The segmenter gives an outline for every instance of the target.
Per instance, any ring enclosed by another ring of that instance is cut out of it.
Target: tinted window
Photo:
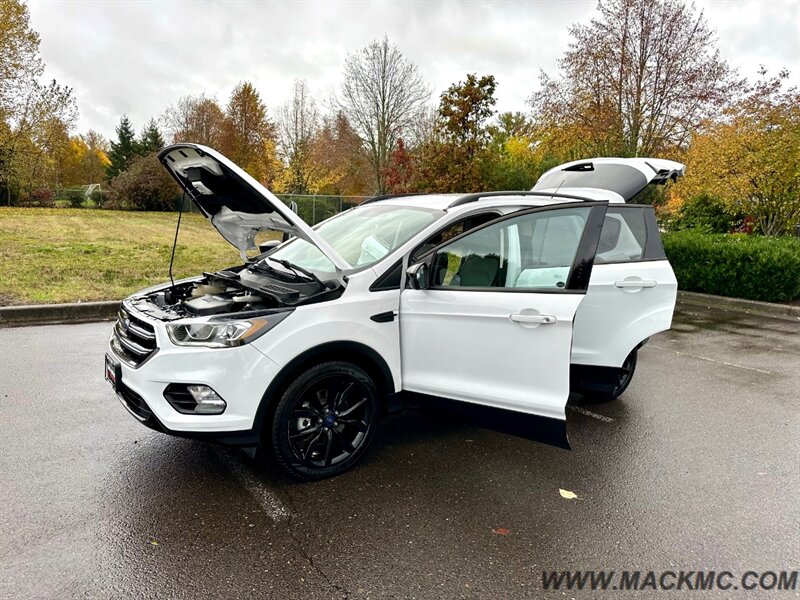
[[[435,247],[463,233],[499,217],[501,215],[494,213],[484,213],[470,216],[464,219],[451,224],[433,235],[412,252],[410,259],[411,264]]]
[[[647,241],[647,231],[643,209],[636,207],[617,207],[609,206],[603,224],[595,259],[595,263],[624,262],[643,260]]]
[[[592,207],[578,207],[551,210],[523,215],[508,219],[466,235],[441,248],[434,257],[432,278],[434,286],[456,288],[509,288],[557,290],[565,288]]]

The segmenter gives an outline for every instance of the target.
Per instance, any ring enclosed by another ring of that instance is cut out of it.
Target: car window
[[[610,207],[607,211],[602,228],[595,258],[595,263],[612,263],[638,261],[643,259],[647,240],[647,230],[644,210],[637,207]]]
[[[413,251],[410,257],[410,263],[414,262],[435,247],[468,231],[486,223],[500,216],[497,212],[490,212],[471,215],[448,225],[431,236]]]
[[[591,207],[573,207],[526,214],[489,225],[455,240],[439,249],[433,261],[432,283],[434,287],[457,288],[500,288],[561,290],[566,286]]]

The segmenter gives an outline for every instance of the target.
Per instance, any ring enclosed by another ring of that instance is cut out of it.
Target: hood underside
[[[196,144],[180,143],[165,148],[157,155],[160,161],[185,192],[219,232],[223,238],[238,249],[242,258],[246,260],[248,253],[258,253],[256,237],[259,232],[272,231],[286,233],[303,239],[317,246],[324,255],[340,270],[346,270],[352,267],[306,223],[278,198],[235,164],[212,149]]]

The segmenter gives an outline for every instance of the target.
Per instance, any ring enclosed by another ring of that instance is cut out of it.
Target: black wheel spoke
[[[319,388],[316,393],[316,397],[319,404],[320,408],[324,410],[328,406],[329,400],[329,392],[328,388]]]
[[[352,390],[355,384],[354,382],[349,382],[336,399],[335,406],[331,409],[336,410],[341,406],[349,392]]]
[[[368,426],[364,421],[357,419],[342,419],[340,418],[338,422],[346,426],[351,427],[362,433],[367,431]]]
[[[326,439],[324,459],[324,466],[326,467],[330,466],[332,457],[331,456],[331,450],[333,435],[333,431],[329,429],[326,433]]]
[[[336,437],[338,441],[341,445],[344,451],[349,454],[355,452],[355,448],[352,446],[351,442],[346,439],[340,432],[335,429],[331,430]]]
[[[297,418],[310,419],[315,420],[321,418],[322,415],[316,410],[310,407],[301,407],[294,410],[292,414],[293,418]]]
[[[313,425],[315,426],[308,427],[297,432],[291,435],[290,434],[290,439],[301,439],[321,430],[319,425]]]
[[[303,460],[308,461],[314,449],[315,449],[322,437],[323,432],[321,429],[317,434],[308,444],[304,450],[303,455]]]
[[[368,398],[363,398],[345,410],[339,413],[339,417],[346,417],[365,403],[367,402]]]

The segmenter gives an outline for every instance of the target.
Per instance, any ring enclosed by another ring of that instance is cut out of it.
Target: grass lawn
[[[168,268],[177,217],[177,213],[163,213],[61,208],[51,209],[2,207],[0,211],[0,305],[46,303],[120,299],[139,289],[168,280]],[[237,250],[224,241],[205,218],[196,214],[184,214],[176,254],[174,272],[176,278],[196,274],[242,263]]]

